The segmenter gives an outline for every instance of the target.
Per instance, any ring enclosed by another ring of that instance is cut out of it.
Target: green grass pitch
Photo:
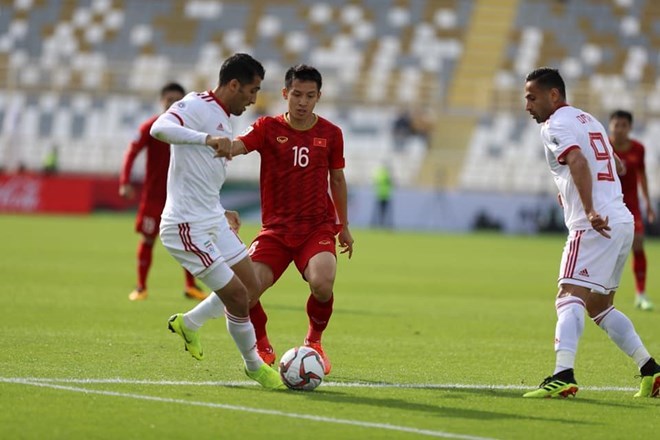
[[[323,342],[333,362],[333,373],[316,392],[270,392],[249,384],[241,369],[241,360],[221,320],[211,321],[201,330],[207,358],[200,363],[183,351],[181,341],[166,329],[167,318],[196,304],[182,296],[183,272],[160,244],[156,246],[147,302],[131,303],[126,298],[134,283],[136,242],[131,215],[98,215],[83,217],[0,216],[0,312],[0,439],[116,439],[211,438],[234,439],[408,439],[430,437],[474,439],[595,438],[599,439],[652,438],[659,427],[659,399],[633,400],[637,367],[611,343],[603,332],[588,320],[577,360],[577,379],[582,388],[576,399],[528,401],[521,398],[523,391],[536,387],[554,366],[555,282],[564,236],[454,235],[355,230],[355,254],[351,261],[340,255],[336,290],[335,312]],[[262,300],[269,315],[269,331],[278,355],[303,341],[307,325],[304,307],[309,291],[293,267]],[[617,306],[630,316],[650,351],[660,356],[660,314],[632,310],[632,275],[627,268],[618,297]],[[660,243],[648,240],[649,292],[660,304],[660,283],[655,269],[660,262]],[[240,234],[249,243],[257,227],[247,224]]]

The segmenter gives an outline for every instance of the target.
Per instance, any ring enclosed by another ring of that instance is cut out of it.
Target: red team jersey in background
[[[150,135],[151,126],[158,117],[158,114],[143,123],[139,129],[139,135],[130,145],[125,154],[120,177],[120,184],[130,183],[131,170],[136,157],[146,147],[146,170],[136,226],[139,232],[144,232],[148,234],[157,233],[161,215],[166,199],[167,179],[170,155],[170,145],[160,141]],[[145,217],[153,219],[154,225],[142,225]]]
[[[249,152],[256,150],[261,154],[260,186],[262,205],[262,222],[264,231],[269,231],[282,237],[288,244],[293,245],[313,232],[326,228],[336,234],[339,230],[336,218],[336,211],[328,191],[328,169],[344,169],[343,140],[341,129],[320,116],[312,128],[302,131],[291,128],[284,115],[274,117],[263,117],[257,120],[240,139]]]
[[[635,218],[635,226],[638,227],[637,223],[642,222],[638,192],[638,184],[640,177],[645,171],[645,163],[644,158],[645,152],[644,147],[640,142],[630,139],[630,148],[626,151],[617,151],[616,153],[625,165],[626,173],[620,177],[624,202]]]

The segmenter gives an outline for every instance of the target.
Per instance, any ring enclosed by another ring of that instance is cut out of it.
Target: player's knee
[[[218,292],[226,308],[232,315],[239,316],[247,316],[249,308],[249,300],[247,288],[240,282],[231,282]]]
[[[334,279],[329,277],[318,277],[309,281],[311,292],[316,298],[322,301],[327,300],[332,296],[333,289]]]

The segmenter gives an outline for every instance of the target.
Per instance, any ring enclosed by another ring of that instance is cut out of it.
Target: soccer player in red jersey
[[[309,285],[311,293],[306,306],[310,324],[303,344],[315,349],[323,357],[326,375],[331,371],[331,364],[321,345],[321,337],[328,324],[333,308],[333,288],[336,272],[336,236],[343,253],[352,256],[354,241],[348,228],[347,189],[344,173],[343,138],[340,128],[314,113],[315,106],[321,96],[322,76],[316,68],[305,65],[297,65],[287,70],[282,95],[288,102],[288,112],[274,117],[261,117],[232,143],[232,156],[257,151],[261,154],[260,184],[262,215],[262,229],[250,246],[250,255],[261,283],[260,295],[277,281],[292,261]],[[267,316],[258,298],[252,301],[250,316],[255,328],[259,354],[266,363],[273,365],[276,357],[266,333]]]
[[[150,128],[159,115],[155,115],[146,121],[140,126],[138,135],[131,143],[125,153],[120,178],[119,195],[130,200],[135,196],[135,190],[130,181],[130,176],[133,164],[137,156],[142,150],[146,149],[146,172],[144,184],[136,220],[136,231],[142,235],[137,251],[138,269],[138,280],[136,288],[129,295],[129,299],[133,301],[146,299],[148,295],[147,288],[147,277],[151,265],[154,241],[158,234],[161,214],[166,200],[167,177],[170,157],[170,146],[150,136]],[[161,89],[160,102],[164,112],[174,103],[184,97],[185,91],[182,86],[176,83],[168,83]],[[197,287],[194,276],[184,269],[185,273],[185,287],[184,294],[190,298],[200,300],[206,298],[206,294]]]
[[[633,121],[633,116],[629,111],[617,110],[611,114],[609,123],[610,141],[616,153],[624,164],[625,170],[620,175],[624,202],[633,215],[634,219],[635,231],[632,248],[633,254],[632,266],[636,284],[636,290],[635,307],[640,309],[649,311],[654,308],[645,291],[647,264],[643,246],[644,232],[644,224],[640,206],[638,189],[641,189],[646,209],[646,219],[652,224],[656,218],[649,194],[647,177],[645,169],[645,149],[641,143],[629,137]]]

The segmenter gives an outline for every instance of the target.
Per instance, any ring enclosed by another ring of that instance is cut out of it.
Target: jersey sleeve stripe
[[[174,112],[170,111],[168,111],[168,114],[170,114],[174,116],[179,122],[181,126],[184,126],[184,124],[183,120],[179,115]]]
[[[577,145],[572,145],[564,150],[558,157],[557,160],[560,164],[564,165],[566,164],[565,160],[565,156],[571,151],[577,148],[577,149],[581,148]]]

